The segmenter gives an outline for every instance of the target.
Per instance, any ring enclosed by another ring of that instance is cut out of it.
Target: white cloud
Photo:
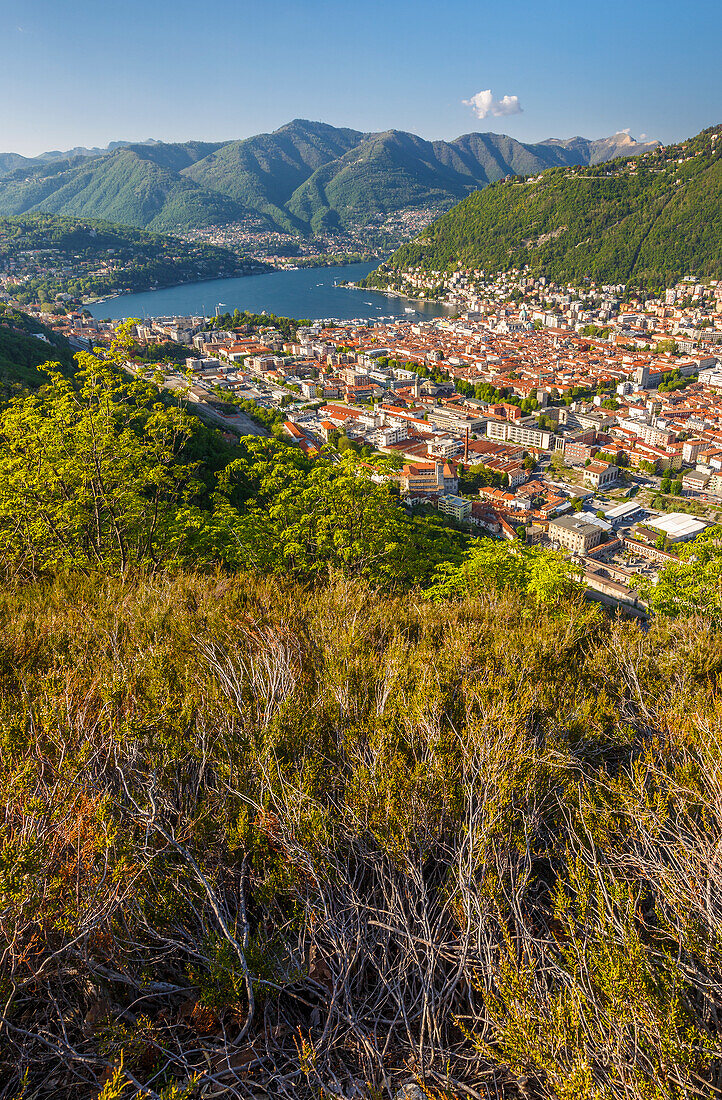
[[[472,108],[477,118],[484,119],[490,115],[497,117],[519,114],[522,110],[518,96],[514,95],[505,95],[499,101],[493,98],[492,91],[488,89],[477,93],[467,100],[462,100],[462,104]]]

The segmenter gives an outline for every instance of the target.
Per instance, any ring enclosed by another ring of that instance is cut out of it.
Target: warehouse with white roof
[[[671,543],[690,541],[708,526],[707,522],[685,513],[674,512],[663,516],[651,517],[645,520],[645,525],[667,536]]]

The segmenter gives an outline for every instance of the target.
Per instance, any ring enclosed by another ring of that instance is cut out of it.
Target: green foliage
[[[716,525],[707,528],[692,542],[674,547],[680,560],[667,563],[661,571],[655,585],[643,579],[639,589],[655,611],[669,615],[691,614],[700,613],[715,619],[722,617],[722,526]]]
[[[208,330],[215,328],[221,329],[238,328],[242,326],[247,326],[256,331],[262,336],[264,330],[271,328],[280,332],[289,342],[297,340],[297,328],[310,325],[311,321],[303,319],[300,320],[278,316],[272,313],[255,314],[249,311],[241,311],[237,309],[233,313],[227,312],[209,320],[207,326]]]
[[[107,362],[89,353],[78,353],[78,368],[73,380],[48,367],[49,384],[33,395],[12,400],[0,419],[0,548],[6,567],[23,574],[49,568],[108,567],[126,571],[133,563],[155,565],[177,559],[204,561],[208,553],[219,553],[210,518],[192,503],[200,490],[193,466],[179,461],[182,449],[191,436],[193,421],[184,411],[159,401],[156,388],[140,380],[126,381],[116,369],[128,346],[128,332],[122,330]]]
[[[548,550],[535,546],[509,545],[481,537],[465,554],[462,562],[458,565],[443,564],[438,567],[429,594],[435,600],[481,594],[488,591],[525,593],[537,606],[554,604],[581,593],[580,569],[561,552]]]
[[[264,572],[320,579],[332,572],[363,576],[384,587],[408,586],[426,581],[437,562],[455,556],[453,536],[444,534],[437,525],[424,518],[409,519],[387,484],[377,484],[350,449],[341,453],[340,461],[327,454],[312,460],[282,442],[247,438],[242,445],[243,456],[229,463],[219,475],[215,502],[233,529],[237,544],[236,559]]]
[[[351,448],[338,460],[330,453],[311,460],[282,439],[246,438],[238,448],[229,448],[180,407],[161,398],[154,384],[141,378],[129,380],[119,369],[130,344],[128,323],[107,358],[80,352],[74,379],[48,368],[49,383],[34,395],[13,399],[0,420],[0,548],[6,569],[23,575],[68,568],[115,570],[223,565],[320,580],[337,571],[350,576],[365,576],[386,588],[426,583],[436,563],[456,556],[455,538],[427,518],[409,518],[387,483],[377,484]],[[284,414],[241,402],[251,415],[279,437]]]
[[[0,303],[0,385],[3,397],[9,397],[21,387],[37,388],[46,377],[38,368],[47,362],[49,353],[58,358],[58,367],[65,373],[71,373],[74,368],[73,354],[67,340],[20,311],[8,308]]]
[[[711,139],[722,131],[716,126],[679,146],[666,147],[629,164],[625,159],[585,168],[549,169],[536,181],[499,182],[470,196],[393,254],[376,279],[370,278],[368,286],[395,280],[395,273],[411,268],[445,272],[461,267],[492,272],[529,267],[533,275],[543,274],[562,282],[628,283],[640,287],[661,287],[675,282],[684,274],[719,277],[722,272],[722,236],[717,215],[722,199],[722,149]]]
[[[465,467],[459,467],[459,491],[464,494],[476,494],[480,488],[488,486],[499,488],[503,486],[505,475],[501,472],[485,466],[482,462]]]
[[[36,302],[53,303],[57,294],[68,294],[75,298],[102,297],[127,291],[139,291],[160,285],[173,285],[184,282],[242,274],[245,269],[239,257],[224,249],[203,244],[190,244],[175,238],[162,236],[83,217],[59,217],[41,213],[23,213],[0,218],[0,263],[14,262],[22,266],[26,251],[38,252],[32,264],[48,270],[31,276],[12,292],[20,303]],[[73,269],[71,275],[64,271],[65,266]]]
[[[132,344],[129,350],[129,358],[135,362],[152,364],[163,363],[173,363],[184,366],[189,354],[189,348],[185,345],[179,344],[169,340],[162,343],[149,345]]]

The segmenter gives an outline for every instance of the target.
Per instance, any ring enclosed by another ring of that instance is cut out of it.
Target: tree
[[[53,364],[46,366],[49,382],[39,393],[12,401],[0,419],[0,552],[7,566],[22,574],[63,567],[128,569],[140,563],[152,567],[179,560],[200,562],[220,558],[224,527],[196,505],[203,487],[197,476],[197,465],[183,461],[183,450],[193,434],[194,420],[182,409],[162,403],[155,386],[139,378],[127,381],[119,369],[130,340],[130,323],[122,328],[106,360],[89,353],[77,354],[78,369],[74,379],[65,378]]]
[[[660,485],[660,489],[662,493],[669,493],[671,488],[671,482],[669,477],[665,476],[662,480]]]
[[[702,532],[693,542],[682,545],[678,550],[679,560],[667,563],[659,574],[656,584],[651,584],[645,577],[640,584],[640,590],[654,611],[674,616],[682,614],[699,613],[709,616],[716,620],[722,620],[722,526],[716,524]]]
[[[677,496],[681,496],[683,492],[682,482],[681,479],[676,479],[671,482],[670,490],[673,495]]]
[[[360,463],[351,447],[339,457],[323,454],[313,460],[283,441],[247,437],[242,442],[240,455],[219,472],[214,501],[216,512],[226,518],[235,540],[234,563],[265,573],[296,576],[305,580],[326,578],[331,573],[368,577],[374,584],[390,588],[420,583],[441,559],[456,556],[456,537],[425,517],[410,520],[387,483],[374,482],[366,465]]]
[[[537,606],[552,604],[581,592],[580,569],[562,553],[516,542],[512,545],[499,543],[487,538],[479,538],[459,565],[442,564],[437,568],[430,591],[431,597],[438,600],[452,596],[477,595],[491,588],[501,591],[510,590],[526,593]]]

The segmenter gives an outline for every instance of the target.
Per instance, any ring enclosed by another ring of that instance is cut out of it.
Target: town
[[[438,206],[404,208],[386,215],[372,215],[365,224],[308,238],[266,227],[261,218],[248,217],[244,222],[179,229],[177,236],[190,243],[200,242],[220,247],[236,253],[246,261],[280,270],[292,270],[299,266],[327,266],[331,264],[353,262],[362,258],[380,257],[388,250],[410,239],[427,226],[444,210]]]
[[[231,433],[264,432],[246,413],[252,407],[274,411],[286,437],[312,456],[329,447],[356,450],[376,478],[392,480],[408,509],[437,509],[450,525],[504,539],[520,539],[567,552],[578,562],[589,590],[608,605],[638,609],[640,577],[653,582],[658,569],[674,558],[679,548],[722,517],[722,283],[685,277],[659,299],[626,294],[622,286],[561,287],[519,272],[486,278],[478,272],[450,276],[444,287],[445,300],[457,315],[425,321],[320,322],[298,329],[294,340],[270,326],[221,328],[202,317],[158,318],[137,324],[135,336],[140,345],[175,344],[187,350],[185,361],[164,366],[164,386],[183,391],[201,417]],[[116,326],[77,312],[66,317],[39,316],[81,348],[109,341]]]

